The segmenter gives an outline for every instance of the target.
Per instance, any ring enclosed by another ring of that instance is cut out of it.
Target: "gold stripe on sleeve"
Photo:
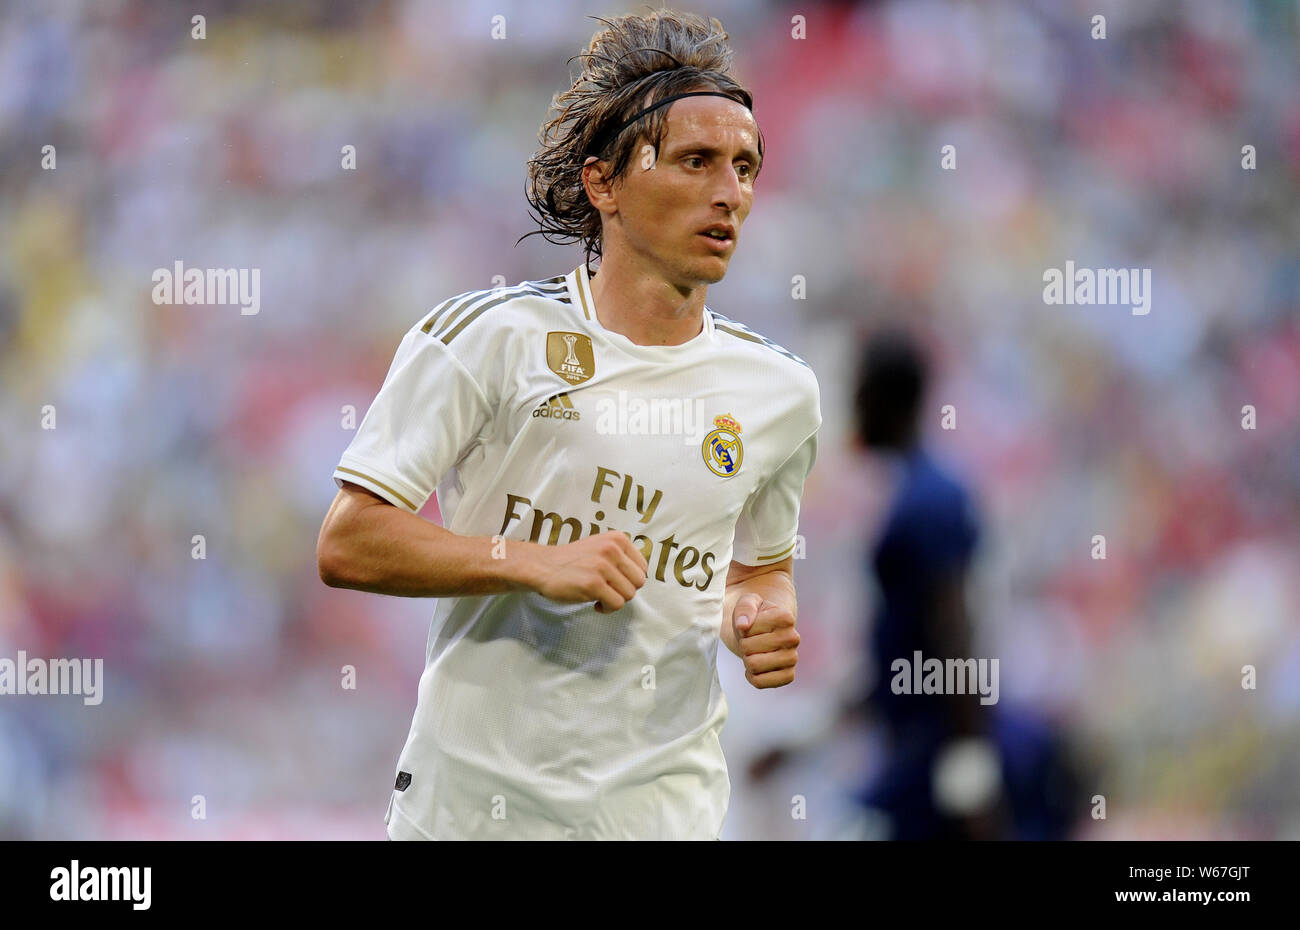
[[[787,549],[778,554],[758,557],[757,562],[768,561],[780,559],[791,553],[797,544],[798,543],[792,543]]]
[[[529,282],[506,290],[499,296],[481,305],[468,313],[451,328],[451,317],[447,323],[434,333],[435,337],[440,337],[443,343],[447,345],[461,332],[487,311],[522,297],[538,297],[569,302],[569,298],[558,291],[548,292],[535,287]]]
[[[336,471],[347,473],[364,479],[372,483],[387,492],[391,494],[413,511],[418,509],[407,498],[386,484],[370,476],[358,471],[342,466],[337,466]]]
[[[464,293],[452,298],[440,305],[421,328],[422,333],[430,334],[433,327],[453,318],[464,307],[475,299],[483,296],[488,291],[473,291]]]

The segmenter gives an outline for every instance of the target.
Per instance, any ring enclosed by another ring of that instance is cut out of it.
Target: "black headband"
[[[738,103],[744,103],[731,94],[719,91],[693,91],[667,96],[657,101],[623,122],[612,132],[603,132],[598,136],[599,144],[593,143],[588,149],[587,155],[598,155],[611,140],[615,138],[624,130],[648,113],[662,106],[679,99],[686,97],[711,95],[724,97]]]

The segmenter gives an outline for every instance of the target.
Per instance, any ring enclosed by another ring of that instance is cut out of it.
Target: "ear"
[[[608,179],[609,163],[600,160],[595,156],[588,156],[582,170],[582,181],[588,197],[594,207],[601,213],[616,213],[617,203],[612,184]]]

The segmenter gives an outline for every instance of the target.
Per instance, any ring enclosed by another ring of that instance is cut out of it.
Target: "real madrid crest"
[[[594,356],[591,338],[585,334],[570,332],[553,331],[547,333],[546,350],[546,359],[549,368],[572,385],[580,384],[590,379],[594,374]]]
[[[711,471],[724,478],[734,476],[740,468],[743,456],[743,445],[740,437],[741,425],[729,414],[714,416],[713,422],[716,428],[707,434],[703,441],[701,450],[704,461]]]

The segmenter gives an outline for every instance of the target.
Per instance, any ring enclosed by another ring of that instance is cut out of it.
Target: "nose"
[[[722,176],[715,188],[713,205],[721,207],[732,213],[738,211],[742,203],[742,195],[741,182],[734,168],[729,165],[721,172]]]

